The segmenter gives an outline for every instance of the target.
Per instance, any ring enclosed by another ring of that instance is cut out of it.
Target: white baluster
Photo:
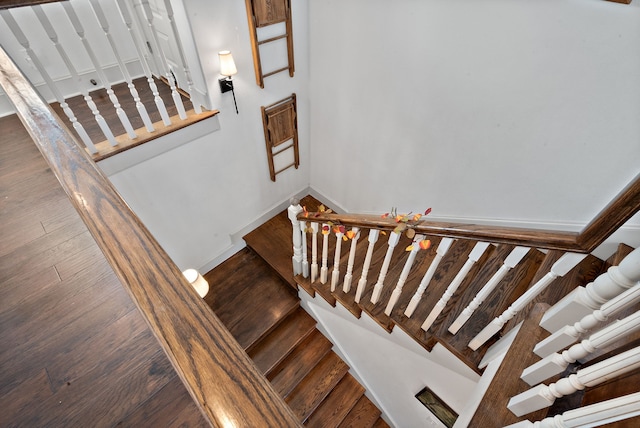
[[[313,222],[315,223],[311,223],[312,235],[312,253],[311,276],[311,283],[314,283],[318,277],[318,271],[317,238],[319,226],[318,223]]]
[[[323,242],[322,257],[322,264],[320,272],[320,283],[325,284],[328,279],[328,262],[329,226],[328,224],[323,224],[322,227]]]
[[[82,42],[92,62],[100,80],[101,80],[116,111],[117,116],[131,139],[137,137],[130,122],[105,76],[99,63],[88,41],[84,36],[84,30],[70,2],[63,2],[63,6],[70,20]],[[55,38],[57,44],[57,36],[49,20],[40,6],[34,6],[33,9],[46,32],[52,40]],[[112,146],[117,145],[114,138],[114,142],[107,136]],[[87,100],[87,95],[84,96],[88,103],[90,102],[95,106],[92,100]]]
[[[306,221],[300,220],[301,235],[302,241],[302,275],[305,279],[309,277],[309,268],[307,244],[307,228]]]
[[[471,349],[476,350],[490,338],[495,334],[511,319],[537,296],[549,286],[556,278],[564,276],[587,256],[586,254],[566,253],[554,263],[549,272],[532,286],[509,306],[509,308],[496,318],[479,333],[468,345]]]
[[[57,86],[53,81],[48,73],[40,61],[31,48],[28,40],[13,17],[8,10],[2,10],[0,13],[10,29],[20,44],[25,50],[29,58],[41,75],[54,96],[59,103],[61,107],[88,150],[92,154],[97,153],[97,150],[87,133],[82,124],[79,123],[72,110],[68,105]]]
[[[586,387],[591,387],[640,367],[640,347],[636,347],[600,362],[579,370],[575,373],[548,386],[541,384],[510,399],[507,408],[517,416],[522,416],[529,413],[552,405],[556,399],[571,394]]]
[[[358,284],[356,291],[355,302],[359,303],[364,292],[366,287],[367,281],[367,277],[370,266],[375,245],[379,237],[380,230],[374,229],[370,229],[368,237],[368,247],[363,266],[363,269]]]
[[[612,316],[640,302],[640,283],[634,287],[629,289],[623,293],[606,303],[599,309],[584,317],[579,321],[556,332],[536,345],[533,352],[541,357],[545,357],[550,354],[571,345],[583,335],[608,319]]]
[[[546,418],[541,421],[533,422],[526,420],[510,425],[504,428],[565,428],[596,427],[631,418],[636,417],[640,414],[640,392],[636,392],[631,394],[566,411],[560,415]]]
[[[358,242],[360,235],[359,228],[355,227],[350,231],[354,234],[352,239],[351,244],[347,266],[347,270],[345,274],[343,285],[343,292],[348,294],[351,288],[352,277],[355,259],[357,242]]]
[[[161,46],[159,42],[153,21],[153,13],[149,4],[147,1],[141,1],[142,5],[147,22],[155,44],[158,48],[163,70],[170,87],[173,100],[179,115],[180,119],[185,120],[186,118],[186,112],[180,96],[177,90],[175,80],[173,75],[171,72],[167,62],[166,57],[160,46]]]
[[[129,4],[124,0],[117,0],[117,4],[135,47],[141,64],[149,86],[154,96],[154,101],[157,109],[160,114],[165,126],[169,126],[171,122],[163,100],[159,95],[158,89],[152,76],[150,68],[145,55],[133,30],[131,12],[129,8]],[[154,132],[153,126],[152,124],[152,129],[147,128],[150,132]]]
[[[341,248],[344,234],[342,232],[338,232],[334,235],[336,235],[336,245],[334,255],[334,262],[331,281],[331,291],[334,292],[339,281],[339,268],[341,253]]]
[[[420,249],[419,243],[424,239],[424,235],[416,235],[412,244],[412,248],[406,261],[400,276],[385,309],[385,314],[390,316],[392,311],[396,304],[402,292],[403,287],[409,275],[412,266],[415,260],[417,254]]]
[[[144,105],[141,101],[138,93],[133,82],[129,72],[121,57],[110,31],[109,23],[98,1],[96,0],[90,0],[90,4],[107,39],[114,54],[119,67],[128,86],[131,95],[135,102],[136,108],[148,132],[152,132],[154,129],[150,118]],[[130,135],[129,133],[130,138],[135,138]]]
[[[587,356],[595,351],[608,346],[640,329],[640,310],[622,320],[614,322],[601,330],[593,334],[588,338],[574,345],[560,354],[554,353],[537,362],[523,371],[521,378],[531,386],[562,372],[572,363]]]
[[[471,317],[474,312],[497,286],[507,273],[521,261],[531,248],[525,247],[516,247],[505,260],[503,265],[483,287],[474,298],[471,303],[467,306],[449,328],[449,333],[456,334],[459,330]]]
[[[619,265],[609,268],[606,275],[601,275],[585,287],[578,287],[548,310],[539,324],[549,332],[554,332],[566,325],[575,322],[585,315],[600,307],[604,303],[633,286],[640,280],[640,248],[630,253]]]
[[[291,204],[288,209],[288,216],[292,224],[293,255],[292,260],[294,276],[302,273],[302,233],[300,227],[300,223],[297,218],[298,214],[303,211],[297,199],[292,199]]]
[[[490,244],[485,242],[478,242],[475,245],[463,267],[458,273],[446,290],[444,294],[436,304],[424,322],[421,327],[425,331],[427,331],[445,307],[448,302],[456,291],[474,265],[484,253]]]
[[[451,238],[443,238],[437,248],[435,257],[424,276],[416,292],[410,301],[409,304],[404,313],[405,316],[410,317],[412,316],[433,276],[440,262],[449,249],[454,240]]]
[[[388,248],[384,259],[383,264],[379,273],[378,279],[374,287],[370,301],[375,304],[378,302],[384,286],[384,281],[387,274],[390,263],[392,258],[393,252],[399,241],[401,234],[395,232],[391,232],[388,241]]]
[[[171,5],[170,0],[164,0],[166,12],[172,28],[174,38],[175,38],[178,51],[187,82],[191,102],[195,113],[200,114],[202,111],[200,104],[194,101],[195,97],[194,94],[193,83],[188,65],[185,57],[183,48],[176,23],[175,23],[173,10]]]

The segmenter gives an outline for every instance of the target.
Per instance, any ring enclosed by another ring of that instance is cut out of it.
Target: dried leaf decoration
[[[416,233],[414,229],[410,228],[408,230],[407,228],[406,234],[407,238],[412,239],[415,237]]]
[[[355,237],[356,233],[352,230],[346,232],[345,237],[348,239],[353,239]]]
[[[401,233],[407,228],[407,224],[405,223],[401,223],[392,231],[395,233],[401,234],[399,233]]]
[[[423,240],[419,242],[419,245],[422,250],[426,250],[430,248],[431,246],[431,241],[429,240]]]
[[[307,206],[303,206],[303,214],[305,218],[308,218],[309,217],[309,213],[306,207]]]
[[[322,228],[322,234],[324,235],[328,235],[330,233],[330,229],[329,225],[323,225]]]
[[[414,249],[414,245],[413,244],[408,246],[405,248],[405,252],[406,251],[408,252],[413,250]]]
[[[427,215],[431,213],[432,209],[433,208],[427,208],[429,209],[425,210],[424,215]]]

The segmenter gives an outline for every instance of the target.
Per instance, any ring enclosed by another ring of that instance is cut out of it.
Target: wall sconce
[[[209,290],[209,284],[205,279],[197,270],[193,269],[188,269],[183,272],[183,274],[185,277],[193,287],[201,298],[205,297]]]
[[[236,101],[233,83],[231,76],[237,74],[237,69],[234,62],[231,52],[227,50],[228,51],[221,51],[218,53],[220,62],[220,74],[227,77],[219,79],[220,88],[222,93],[225,93],[231,90],[233,97],[237,115],[238,113],[238,109]]]

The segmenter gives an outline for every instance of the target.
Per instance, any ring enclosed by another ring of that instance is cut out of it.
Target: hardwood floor
[[[208,426],[135,306],[107,263],[37,149],[16,117],[10,116],[0,120],[0,300],[0,426]]]

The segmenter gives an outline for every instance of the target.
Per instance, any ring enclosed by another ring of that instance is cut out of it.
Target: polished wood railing
[[[115,272],[145,318],[196,403],[212,426],[279,426],[299,426],[298,420],[216,316],[191,288],[178,268],[120,196],[90,157],[46,103],[42,100],[5,52],[0,48],[0,85],[13,103],[20,118]]]
[[[413,228],[417,234],[509,244],[546,249],[561,250],[582,253],[590,253],[640,210],[640,173],[600,212],[600,213],[579,232],[570,232],[549,230],[494,226],[449,222],[421,221],[415,224],[409,224],[408,227]],[[298,220],[310,220],[314,222],[338,224],[348,227],[387,230],[394,230],[399,224],[392,218],[383,218],[375,215],[353,214],[340,214],[321,212],[305,213],[298,213]]]

